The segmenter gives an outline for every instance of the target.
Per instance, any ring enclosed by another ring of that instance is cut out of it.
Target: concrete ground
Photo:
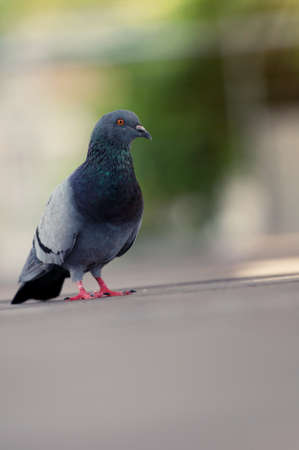
[[[67,303],[60,299],[46,303],[30,302],[20,306],[10,306],[7,300],[0,301],[0,349],[1,367],[0,450],[80,449],[181,450],[267,450],[299,450],[299,275],[277,274],[245,277],[207,277],[200,280],[139,288],[136,294],[125,297]]]

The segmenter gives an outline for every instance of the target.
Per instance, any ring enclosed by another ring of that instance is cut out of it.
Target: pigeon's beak
[[[137,125],[136,128],[136,129],[138,132],[140,137],[142,137],[146,138],[150,140],[152,140],[152,138],[149,132],[141,125]]]

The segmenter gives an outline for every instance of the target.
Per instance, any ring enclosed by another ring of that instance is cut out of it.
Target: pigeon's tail
[[[14,304],[19,304],[24,302],[29,299],[47,300],[56,297],[60,294],[65,278],[69,276],[69,272],[57,265],[53,265],[48,271],[42,274],[38,277],[34,279],[27,281],[23,282],[14,297],[11,303]]]

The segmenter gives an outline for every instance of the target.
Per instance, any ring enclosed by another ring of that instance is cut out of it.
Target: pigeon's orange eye
[[[117,123],[117,125],[123,126],[124,124],[124,120],[122,119],[118,119],[116,123]]]

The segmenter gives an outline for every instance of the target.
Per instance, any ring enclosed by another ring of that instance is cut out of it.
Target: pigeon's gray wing
[[[133,245],[135,241],[139,230],[141,226],[141,219],[134,228],[127,241],[116,256],[119,257],[126,253],[132,246]]]
[[[50,270],[51,266],[52,265],[42,263],[42,262],[37,259],[35,249],[36,248],[32,247],[27,259],[25,263],[19,278],[19,282],[26,282],[40,277]]]
[[[75,205],[73,198],[73,193],[68,178],[64,182],[57,186],[50,198],[48,202],[40,223],[37,228],[34,238],[34,246],[36,253],[38,259],[44,263],[62,265],[73,249],[77,241],[80,229],[81,223],[80,217]]]

